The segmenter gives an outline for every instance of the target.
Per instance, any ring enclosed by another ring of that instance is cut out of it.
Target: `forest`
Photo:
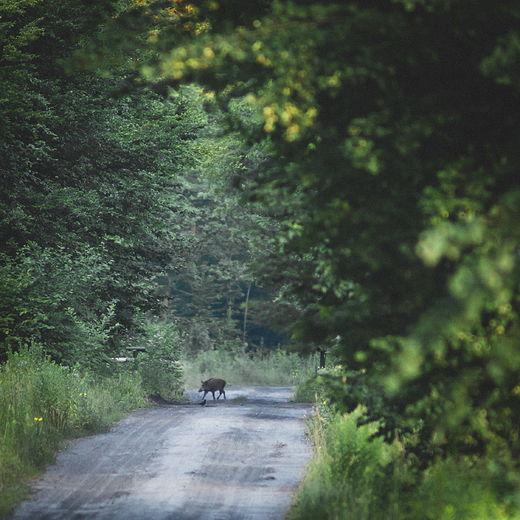
[[[142,405],[143,395],[180,396],[184,385],[219,363],[246,382],[255,371],[255,384],[296,384],[298,398],[314,400],[316,413],[306,426],[316,455],[290,513],[290,518],[404,519],[520,519],[520,182],[520,6],[512,0],[256,0],[1,0],[0,17],[0,512],[21,494],[17,485],[49,461],[61,436],[105,428],[116,416]],[[144,349],[130,371],[116,360]],[[327,352],[326,368],[316,370],[317,352]]]

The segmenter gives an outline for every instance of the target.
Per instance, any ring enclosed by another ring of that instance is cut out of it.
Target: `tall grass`
[[[354,413],[342,416],[325,406],[320,406],[309,420],[308,427],[309,435],[315,446],[315,456],[290,515],[294,519],[340,519],[357,520],[393,518],[386,508],[383,515],[380,502],[385,491],[381,488],[384,481],[385,469],[396,457],[397,452],[395,446],[389,446],[379,439],[369,442],[370,437],[377,432],[378,424],[368,424],[361,427],[357,427],[357,419],[361,413],[360,408]]]
[[[199,388],[201,381],[213,377],[224,379],[229,385],[242,386],[295,386],[308,379],[314,375],[316,370],[316,360],[313,356],[304,358],[294,353],[287,353],[282,350],[275,350],[267,356],[263,356],[223,350],[201,351],[196,356],[189,358],[185,356],[181,363],[183,367],[185,387],[189,389]]]
[[[518,502],[518,491],[512,491],[510,483],[500,480],[500,474],[493,470],[493,461],[487,458],[471,459],[464,457],[457,459],[438,460],[427,471],[419,471],[407,453],[406,443],[398,440],[390,445],[377,436],[378,424],[374,423],[358,426],[357,419],[363,411],[360,407],[351,414],[339,414],[326,404],[320,403],[307,423],[307,431],[315,449],[315,455],[288,516],[292,520],[388,520],[512,520],[520,520],[520,508]]]
[[[125,413],[144,404],[141,380],[139,374],[122,371],[113,377],[97,380],[87,374],[80,374],[77,370],[57,365],[44,356],[39,348],[33,347],[11,355],[5,365],[0,367],[0,516],[6,513],[12,505],[21,499],[25,493],[24,482],[41,471],[45,464],[52,462],[60,443],[63,439],[106,430],[114,420],[121,418]]]

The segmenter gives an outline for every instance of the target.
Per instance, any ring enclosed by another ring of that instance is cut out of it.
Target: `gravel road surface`
[[[179,405],[163,405],[137,411],[118,423],[107,433],[77,440],[58,456],[56,464],[49,467],[43,477],[32,482],[34,493],[17,510],[13,518],[19,520],[109,520],[246,520],[282,519],[290,506],[292,494],[296,491],[311,455],[310,447],[304,439],[303,415],[311,413],[310,406],[291,402],[291,387],[230,387],[226,388],[227,401],[214,401],[209,393],[206,406],[197,406],[201,395],[194,390],[186,393],[190,403]]]

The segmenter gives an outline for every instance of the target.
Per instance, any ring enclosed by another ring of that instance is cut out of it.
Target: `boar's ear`
[[[205,383],[204,382],[201,378],[201,383]]]

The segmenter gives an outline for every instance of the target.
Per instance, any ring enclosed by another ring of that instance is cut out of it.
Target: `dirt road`
[[[67,450],[59,454],[56,465],[50,466],[42,478],[33,482],[34,494],[20,506],[13,517],[18,520],[91,520],[119,519],[124,520],[262,520],[283,518],[310,457],[310,448],[303,437],[304,427],[302,416],[311,412],[310,406],[291,403],[290,387],[230,387],[226,389],[227,401],[213,401],[209,393],[206,406],[197,406],[201,395],[193,391],[187,392],[190,403],[178,406],[172,405],[139,410],[120,422],[108,433],[74,441]]]

